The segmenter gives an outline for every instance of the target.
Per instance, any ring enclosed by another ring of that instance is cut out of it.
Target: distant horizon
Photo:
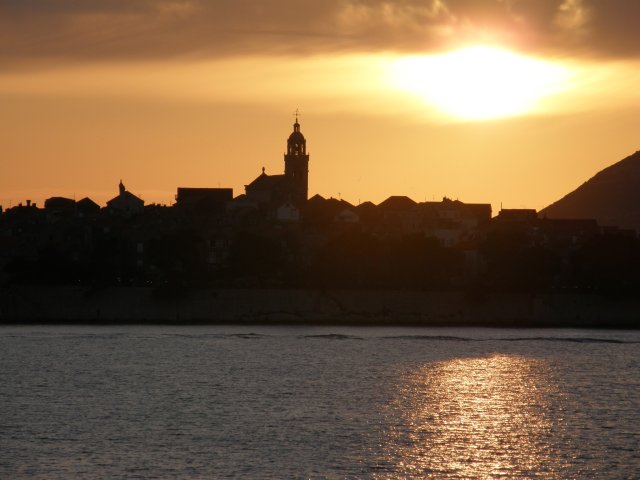
[[[343,200],[355,206],[367,202],[371,202],[377,205],[392,196],[406,196],[417,203],[449,200],[467,203],[476,203],[491,204],[493,213],[497,214],[501,209],[532,209],[540,211],[558,201],[595,176],[603,170],[599,170],[583,181],[577,182],[577,186],[542,207],[538,208],[520,204],[516,206],[504,205],[502,201],[497,206],[491,202],[479,200],[470,201],[443,195],[437,199],[434,195],[430,198],[419,199],[400,193],[393,193],[376,200],[360,198],[356,201],[342,197],[340,193],[336,196],[309,192],[308,200],[317,194],[326,199]],[[127,182],[122,178],[117,181],[122,181],[127,190],[143,200],[146,205],[172,206],[176,204],[175,196],[178,188],[228,188],[233,190],[233,199],[244,194],[244,184],[241,190],[220,184],[214,185],[177,185],[172,192],[145,191],[139,192],[128,187]],[[84,198],[89,198],[101,207],[105,207],[108,201],[117,195],[117,184],[112,192],[102,192],[91,194],[84,194],[78,195],[74,191],[73,195],[57,194],[33,196],[15,201],[11,200],[6,204],[0,203],[0,207],[6,209],[25,204],[29,202],[33,205],[44,208],[44,204],[47,199],[55,197],[60,197],[72,199],[78,201]],[[170,198],[166,202],[155,200],[165,197]],[[605,169],[622,160],[621,159],[602,168]],[[271,176],[282,172],[265,172]],[[154,200],[147,200],[148,195]],[[248,178],[247,183],[253,180]]]

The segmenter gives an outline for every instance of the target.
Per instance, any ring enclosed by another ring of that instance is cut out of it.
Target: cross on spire
[[[301,116],[301,113],[300,113],[298,108],[297,107],[294,113],[296,123],[298,123],[298,117]]]

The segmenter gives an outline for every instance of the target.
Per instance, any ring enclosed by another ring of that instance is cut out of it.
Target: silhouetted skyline
[[[542,2],[517,2],[456,0],[389,2],[248,1],[241,4],[188,0],[159,2],[34,2],[4,2],[1,15],[0,138],[0,203],[5,207],[29,199],[39,203],[53,196],[90,197],[102,205],[112,197],[112,183],[123,177],[146,202],[171,203],[177,185],[232,187],[238,193],[260,164],[269,173],[281,171],[282,140],[286,139],[288,119],[298,105],[304,114],[305,131],[313,140],[313,166],[309,192],[377,203],[391,195],[404,194],[421,201],[446,196],[514,208],[543,208],[600,170],[639,148],[634,126],[640,116],[638,31],[633,21],[640,11],[636,1],[551,0]]]

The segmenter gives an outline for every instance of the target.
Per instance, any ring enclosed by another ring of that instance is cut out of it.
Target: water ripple
[[[22,479],[113,478],[339,478],[390,479],[427,478],[471,479],[635,478],[640,470],[640,430],[636,415],[640,408],[640,332],[578,330],[370,329],[323,327],[122,327],[0,328],[0,478]]]

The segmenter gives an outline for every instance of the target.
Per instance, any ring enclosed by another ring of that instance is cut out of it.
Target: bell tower
[[[285,176],[290,187],[291,201],[298,205],[304,203],[308,197],[308,169],[309,155],[306,150],[306,139],[300,131],[300,125],[298,121],[299,112],[296,109],[295,118],[295,122],[293,126],[293,131],[287,141],[287,150],[284,156],[285,166]]]

